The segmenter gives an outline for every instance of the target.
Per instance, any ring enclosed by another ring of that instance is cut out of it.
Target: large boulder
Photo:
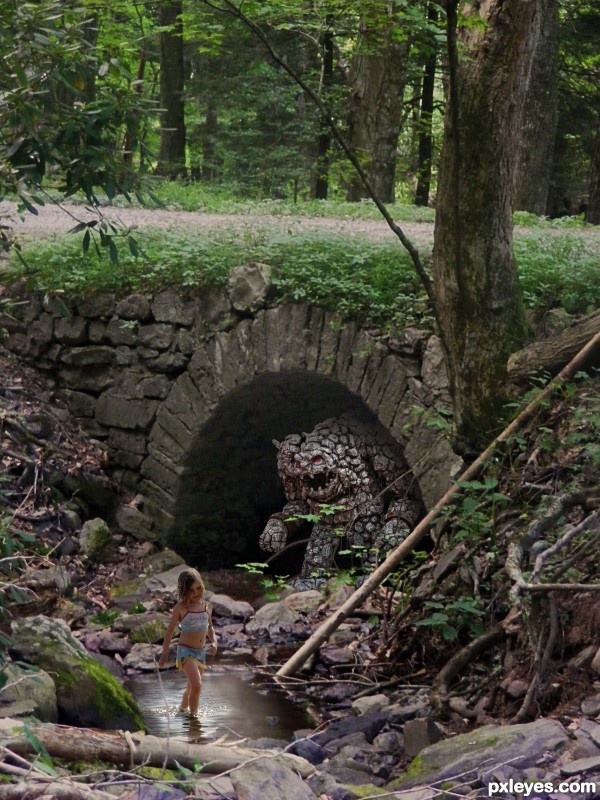
[[[80,642],[74,638],[68,626],[64,621],[41,616],[14,620],[11,627],[12,641],[10,648],[13,655],[44,670],[52,676],[56,689],[59,722],[77,726],[111,729],[139,730],[144,728],[140,710],[134,698],[108,670],[91,657]]]
[[[17,703],[27,703],[33,715],[41,721],[54,723],[58,721],[57,695],[54,683],[50,675],[32,665],[17,662],[5,664],[1,674],[4,680],[0,689],[0,706]]]
[[[508,764],[521,771],[536,764],[547,752],[556,754],[565,748],[569,742],[569,735],[558,721],[550,719],[541,719],[534,722],[509,726],[487,725],[473,731],[428,746],[412,761],[404,774],[387,785],[386,789],[396,791],[416,786],[451,781],[456,778],[462,782],[477,774],[491,773],[494,768],[502,764]]]

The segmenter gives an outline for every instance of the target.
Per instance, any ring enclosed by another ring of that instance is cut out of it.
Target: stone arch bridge
[[[108,292],[70,302],[68,318],[55,303],[36,295],[21,309],[19,322],[10,322],[7,346],[54,379],[69,408],[89,434],[107,444],[110,470],[126,500],[115,513],[120,528],[142,539],[160,540],[203,569],[232,566],[243,560],[265,560],[258,548],[258,536],[270,513],[281,508],[284,499],[277,479],[272,439],[311,429],[317,422],[349,411],[364,419],[377,418],[403,446],[406,459],[418,481],[426,507],[432,505],[448,487],[456,461],[440,427],[432,423],[440,406],[448,405],[446,375],[437,338],[417,329],[407,329],[393,341],[323,309],[304,305],[269,305],[267,288],[251,280],[255,266],[235,271],[226,289],[194,294],[171,289],[152,295],[137,293],[122,298]]]

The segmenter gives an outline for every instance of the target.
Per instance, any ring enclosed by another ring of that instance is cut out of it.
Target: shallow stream
[[[254,674],[249,669],[223,665],[217,670],[208,667],[203,677],[203,685],[198,719],[192,720],[177,711],[186,682],[185,676],[179,670],[169,670],[160,672],[160,682],[156,674],[138,676],[126,683],[137,699],[149,733],[160,737],[173,736],[196,742],[212,741],[226,735],[231,742],[241,738],[276,738],[289,741],[294,730],[313,726],[311,719],[304,709],[279,692],[266,692],[253,685]]]

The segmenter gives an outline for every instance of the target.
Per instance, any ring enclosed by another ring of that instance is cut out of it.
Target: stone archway
[[[141,539],[184,543],[195,536],[195,520],[208,530],[210,516],[224,520],[212,532],[206,548],[214,550],[230,524],[232,503],[247,509],[233,512],[241,527],[256,527],[255,518],[277,501],[270,441],[347,411],[375,417],[403,447],[405,458],[418,482],[425,507],[430,507],[442,496],[459,466],[443,430],[428,422],[437,405],[448,405],[447,379],[437,336],[409,327],[393,340],[321,308],[295,304],[267,306],[266,297],[246,302],[229,287],[196,293],[170,288],[155,295],[135,294],[120,298],[110,292],[71,301],[69,319],[40,294],[33,294],[11,326],[6,346],[51,375],[68,406],[88,433],[106,444],[110,470],[119,489],[129,494],[117,513],[117,524],[125,531]],[[257,480],[247,479],[246,451],[258,453],[254,474],[267,474],[267,489],[255,499]],[[233,532],[227,544],[227,558],[243,557],[242,534]],[[242,500],[237,484],[251,487],[252,499]],[[207,466],[216,491],[201,481]],[[217,450],[232,433],[226,455]],[[192,496],[200,491],[203,496],[201,504]],[[232,485],[227,489],[221,484],[228,479]]]
[[[346,412],[366,421],[376,420],[375,416],[361,400],[335,381],[320,375],[297,371],[262,374],[225,396],[194,439],[187,456],[177,494],[173,524],[167,536],[167,543],[189,562],[203,568],[228,567],[251,561],[264,561],[267,555],[258,548],[258,537],[269,515],[281,509],[285,501],[276,473],[276,452],[271,440],[281,440],[289,433],[309,431],[319,422]],[[299,568],[304,552],[299,550],[284,562]]]

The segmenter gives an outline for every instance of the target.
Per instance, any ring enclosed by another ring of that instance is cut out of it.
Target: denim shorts
[[[197,663],[200,670],[204,670],[206,663],[206,646],[200,649],[178,644],[176,654],[176,667],[181,670],[188,659],[194,659]]]

